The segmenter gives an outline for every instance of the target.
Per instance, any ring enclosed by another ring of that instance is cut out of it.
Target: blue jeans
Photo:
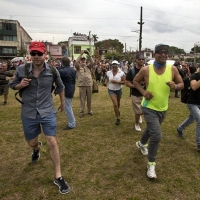
[[[71,128],[75,128],[76,124],[76,122],[72,108],[71,104],[72,100],[71,98],[66,98],[65,96],[65,113],[67,117],[68,121],[68,126]]]
[[[182,132],[183,130],[195,121],[195,120],[192,115],[191,113],[190,113],[187,119],[186,119],[178,126],[178,130]]]
[[[191,115],[191,119],[190,119],[192,122],[192,116],[193,118],[193,122],[195,119],[196,123],[196,141],[198,146],[200,146],[200,105],[191,104],[187,104],[187,105],[189,109],[191,114],[189,115]]]

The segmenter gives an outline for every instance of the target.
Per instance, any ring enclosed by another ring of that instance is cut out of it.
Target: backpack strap
[[[51,92],[53,92],[56,89],[56,86],[55,85],[56,85],[56,82],[55,82],[57,77],[57,72],[56,70],[55,67],[52,66],[49,66],[53,75],[53,82],[52,82],[52,88],[51,88]],[[55,95],[55,92],[54,92]],[[55,84],[54,83],[55,83]]]
[[[25,72],[25,78],[29,78],[29,75],[30,63],[26,63],[25,66],[24,70]],[[22,93],[24,89],[25,89],[27,88],[22,88],[22,89],[17,91],[15,94],[15,99],[22,104],[24,104],[17,96],[20,92],[20,96],[22,96]]]
[[[134,65],[131,69],[132,74],[132,78],[134,78],[136,74],[135,73],[135,69]]]
[[[56,69],[52,66],[49,65],[50,68],[52,72],[53,76],[53,81],[54,83],[57,77],[57,74]]]
[[[132,75],[132,79],[133,81],[133,77],[134,78],[136,74],[135,73],[135,67],[134,66],[130,69],[131,71]],[[130,98],[131,96],[131,91],[132,89],[130,87]],[[132,81],[130,82],[133,83]]]
[[[25,78],[28,78],[29,80],[29,75],[30,63],[26,63],[25,66]]]

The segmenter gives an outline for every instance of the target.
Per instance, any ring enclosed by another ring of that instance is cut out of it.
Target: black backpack
[[[187,78],[183,80],[184,84],[184,87],[181,91],[181,102],[186,104],[190,94],[190,77],[187,77]]]
[[[53,92],[55,90],[55,86],[54,83],[56,79],[57,75],[56,69],[54,67],[50,66],[49,66],[52,72],[53,76],[53,80],[51,92]],[[22,99],[22,95],[23,91],[28,87],[24,87],[26,88],[23,88],[19,90],[15,93],[15,96],[16,100],[22,104],[25,104],[17,97],[18,93],[19,95]],[[30,63],[26,63],[25,66],[25,78],[28,78],[29,80],[29,75]]]

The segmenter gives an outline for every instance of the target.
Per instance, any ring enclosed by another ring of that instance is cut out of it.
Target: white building
[[[0,19],[0,59],[10,59],[14,58],[17,54],[17,51],[20,50],[25,49],[26,51],[26,43],[31,41],[32,39],[29,35],[20,24],[17,20]]]
[[[68,56],[70,57],[74,60],[78,59],[77,58],[80,54],[82,50],[89,50],[91,53],[92,56],[94,53],[94,43],[93,39],[88,37],[87,35],[78,33],[74,33],[72,37],[69,37],[68,42],[68,54],[69,54]]]

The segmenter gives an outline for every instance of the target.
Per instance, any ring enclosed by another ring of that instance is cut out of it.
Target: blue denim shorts
[[[122,94],[122,89],[118,90],[112,90],[108,89],[108,93],[111,97],[111,95],[116,95],[116,96],[121,98]]]
[[[31,140],[35,138],[43,131],[46,136],[55,136],[56,134],[57,127],[56,116],[56,110],[55,110],[47,116],[43,118],[38,114],[37,113],[36,119],[34,119],[28,118],[22,115],[21,114],[22,123],[24,131],[25,139],[27,140]],[[42,131],[41,129],[42,127]]]

